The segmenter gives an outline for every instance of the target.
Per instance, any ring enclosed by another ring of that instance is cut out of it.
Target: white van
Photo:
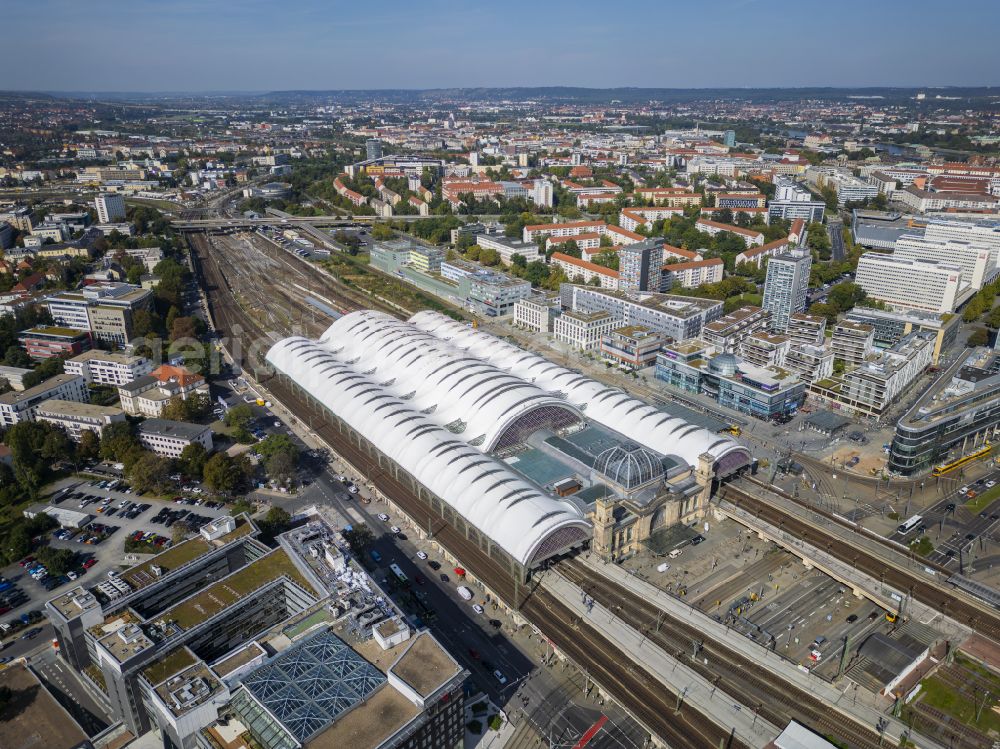
[[[668,555],[670,559],[674,559],[676,558],[682,554],[682,549],[675,549],[671,551],[670,551]]]
[[[663,573],[669,570],[670,566],[670,565],[666,563],[662,563],[657,566],[657,571],[661,573]]]

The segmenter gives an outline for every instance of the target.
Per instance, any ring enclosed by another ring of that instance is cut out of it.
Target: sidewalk
[[[695,625],[708,636],[756,663],[759,667],[821,699],[833,710],[862,724],[874,727],[881,717],[891,721],[885,735],[898,742],[898,737],[907,730],[905,724],[884,714],[870,704],[876,695],[865,691],[866,698],[859,699],[845,691],[841,691],[822,679],[802,670],[779,655],[740,634],[730,632],[726,626],[697,610],[690,607],[651,584],[628,573],[618,565],[602,563],[588,554],[578,558],[597,574],[612,580],[676,618],[682,618]],[[927,749],[937,746],[921,738],[920,746]],[[578,601],[581,595],[578,588],[572,587],[575,592],[571,597]]]
[[[730,696],[720,692],[710,683],[619,620],[611,613],[596,603],[592,607],[584,606],[580,589],[555,572],[544,574],[542,585],[572,611],[597,629],[634,662],[644,665],[651,675],[673,692],[724,729],[733,731],[739,740],[756,749],[766,746],[783,730],[759,717],[755,717],[752,709],[733,701]]]

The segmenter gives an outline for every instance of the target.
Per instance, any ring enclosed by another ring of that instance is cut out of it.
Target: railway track
[[[896,589],[958,621],[980,634],[1000,643],[1000,615],[985,604],[974,603],[946,588],[928,581],[907,569],[898,566],[858,545],[853,545],[837,536],[827,533],[823,528],[785,511],[730,484],[721,489],[721,496],[737,506],[752,513],[759,519],[769,523],[825,551],[840,560]]]
[[[703,749],[708,748],[745,749],[747,744],[686,702],[676,709],[677,699],[654,676],[640,665],[624,668],[628,658],[598,632],[578,618],[552,595],[534,586],[516,586],[508,571],[453,526],[434,514],[433,510],[353,443],[289,386],[274,376],[264,382],[270,392],[301,420],[310,424],[313,431],[378,487],[379,491],[417,522],[427,519],[427,526],[436,541],[446,548],[508,605],[518,609],[549,641],[578,667],[585,670],[606,694],[623,706],[647,729],[673,749]],[[208,292],[210,309],[220,334],[231,337],[263,337],[267,334],[261,323],[249,316],[227,291],[229,285],[221,274],[218,262],[203,247],[195,247],[196,267]],[[250,365],[246,358],[247,347],[241,345],[234,356],[240,365]],[[341,297],[338,302],[349,303]]]
[[[558,562],[556,569],[617,617],[693,670],[739,703],[759,709],[760,716],[777,726],[784,726],[791,720],[796,720],[818,731],[858,749],[878,749],[879,737],[875,731],[839,714],[833,713],[828,705],[808,692],[772,676],[755,662],[720,642],[705,637],[704,632],[694,625],[670,615],[612,581],[595,574],[590,568],[575,560],[569,559]],[[694,658],[694,643],[701,643]]]

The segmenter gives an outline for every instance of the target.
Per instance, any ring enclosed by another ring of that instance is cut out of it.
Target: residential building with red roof
[[[791,242],[790,238],[783,238],[766,244],[748,249],[736,255],[734,262],[737,267],[742,263],[751,263],[757,267],[760,268],[765,258],[774,256],[785,252],[789,250]]]
[[[717,283],[723,279],[724,261],[720,258],[713,258],[705,260],[663,264],[662,273],[661,290],[667,291],[674,286],[679,286],[685,288],[693,288],[708,283]]]
[[[590,283],[592,279],[598,279],[601,288],[614,290],[618,290],[619,278],[619,273],[615,271],[589,261],[576,258],[557,252],[551,256],[551,264],[561,268],[568,278],[572,281],[580,277],[584,283]]]
[[[764,234],[758,231],[710,220],[703,218],[699,218],[696,223],[697,228],[714,236],[722,232],[730,232],[740,237],[744,242],[747,248],[764,243]]]
[[[603,221],[578,221],[572,222],[556,223],[524,226],[522,237],[525,242],[534,241],[539,237],[545,235],[552,237],[571,237],[579,234],[595,232],[599,234],[605,234],[607,226]]]

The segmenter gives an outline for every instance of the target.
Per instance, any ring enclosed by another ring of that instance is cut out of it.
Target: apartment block
[[[72,441],[79,442],[85,431],[91,431],[100,439],[105,427],[125,420],[125,413],[118,407],[104,406],[64,399],[49,399],[39,404],[35,413],[36,420],[46,422],[62,428]]]
[[[831,348],[834,354],[834,358],[844,361],[847,365],[857,366],[863,363],[874,351],[874,328],[870,325],[843,320],[836,324],[831,341]]]
[[[784,332],[787,328],[791,314],[805,310],[812,261],[811,254],[806,251],[795,250],[769,258],[764,289],[763,307],[771,313],[771,326],[774,331]]]
[[[657,354],[666,339],[662,334],[640,325],[618,327],[602,337],[600,348],[602,358],[626,370],[635,370],[655,365]]]
[[[91,350],[68,359],[64,363],[64,372],[82,376],[88,384],[111,385],[124,385],[152,372],[152,362],[145,357],[95,350]]]
[[[827,318],[822,316],[813,315],[803,312],[798,312],[791,315],[785,332],[793,344],[804,345],[822,346],[825,342],[826,336]]]
[[[213,448],[212,430],[208,426],[154,418],[149,418],[139,423],[136,430],[140,443],[147,449],[167,458],[179,458],[184,448],[192,444],[200,444],[206,451],[211,452]]]
[[[949,313],[975,292],[963,279],[961,266],[950,262],[905,258],[869,252],[862,255],[858,264],[855,281],[869,296],[897,310],[920,310],[937,313]]]
[[[721,301],[674,295],[649,293],[636,296],[626,294],[622,292],[579,285],[563,284],[560,288],[563,307],[578,312],[589,313],[605,311],[620,321],[620,325],[641,325],[663,334],[669,339],[675,341],[698,337],[705,325],[721,316],[724,306]]]
[[[44,402],[53,399],[71,400],[83,403],[89,401],[89,393],[82,377],[63,373],[55,376],[33,387],[20,391],[13,391],[0,395],[0,424],[6,427],[25,421],[34,421],[38,406]]]
[[[762,330],[770,324],[770,312],[759,307],[751,306],[746,306],[737,309],[712,321],[704,326],[701,333],[701,339],[718,351],[728,353],[736,353],[745,339],[756,332]]]

